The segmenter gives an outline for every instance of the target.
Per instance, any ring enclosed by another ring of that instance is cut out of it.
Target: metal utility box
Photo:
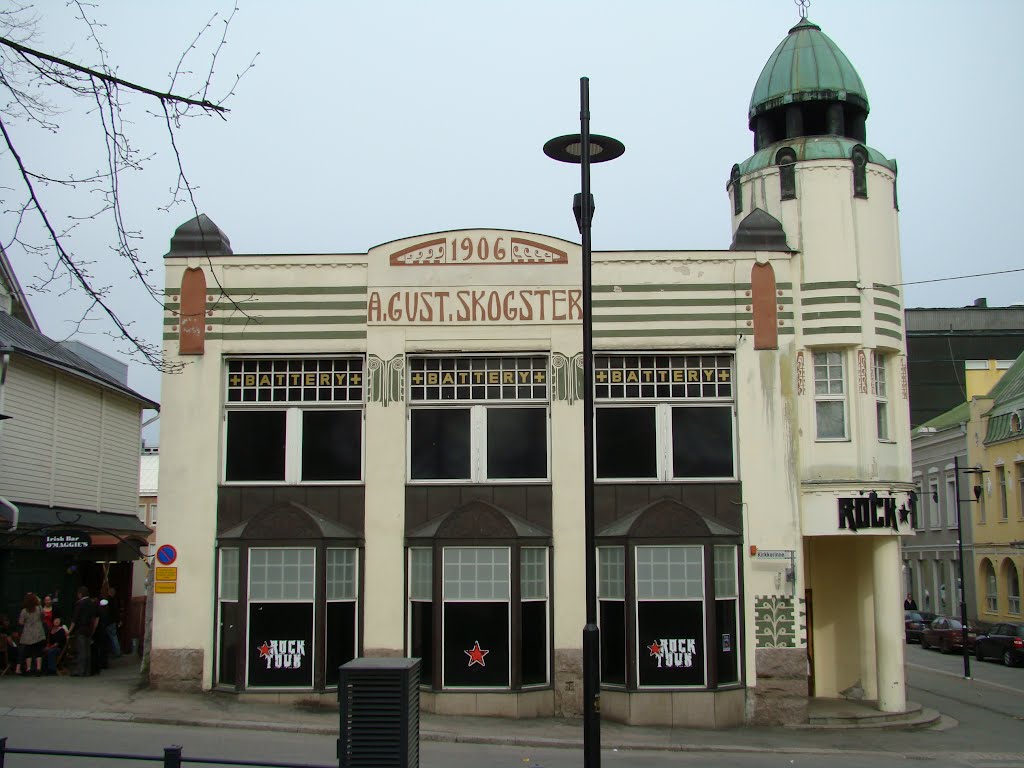
[[[419,768],[419,696],[420,660],[411,658],[357,658],[339,667],[339,683],[338,690],[340,721],[338,755],[340,768],[378,768],[384,766],[391,768]]]

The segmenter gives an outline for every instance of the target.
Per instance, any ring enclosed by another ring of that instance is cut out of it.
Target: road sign
[[[157,561],[163,565],[170,565],[175,562],[177,556],[177,552],[175,547],[169,544],[165,544],[160,546],[157,551],[156,556]]]
[[[177,584],[176,581],[157,581],[154,586],[154,592],[158,594],[171,594],[176,593],[176,588]]]
[[[177,567],[155,567],[155,581],[176,581],[177,577]]]
[[[793,557],[793,550],[764,550],[758,549],[754,556],[758,559],[781,560],[787,560]]]

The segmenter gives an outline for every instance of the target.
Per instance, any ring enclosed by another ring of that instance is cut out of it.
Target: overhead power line
[[[984,273],[949,277],[928,279],[924,280],[900,283],[894,285],[901,286],[916,285],[920,284],[964,279],[1005,274],[1024,271],[1024,268],[1011,269]]]

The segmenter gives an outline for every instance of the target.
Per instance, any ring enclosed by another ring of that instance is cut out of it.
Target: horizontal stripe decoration
[[[806,336],[817,336],[828,335],[833,337],[848,335],[860,336],[863,332],[861,316],[861,298],[856,281],[832,281],[801,284],[800,311],[801,333]]]
[[[366,339],[366,286],[324,286],[232,287],[223,291],[217,286],[208,286],[207,296],[213,299],[207,302],[207,340],[245,340],[262,341],[307,339],[338,340]],[[164,340],[177,339],[180,305],[175,301],[166,301],[165,305]],[[176,299],[178,294],[167,292]]]
[[[895,287],[878,283],[873,283],[874,295],[873,301],[874,307],[875,333],[902,341],[903,313],[900,291]]]
[[[683,283],[595,285],[593,291],[593,332],[595,340],[605,339],[620,344],[627,340],[634,340],[638,343],[668,339],[691,340],[702,345],[732,347],[737,336],[752,334],[751,284],[747,283]],[[776,299],[782,310],[777,314],[782,323],[778,331],[782,335],[793,335],[792,283],[779,282],[776,287],[784,294]]]

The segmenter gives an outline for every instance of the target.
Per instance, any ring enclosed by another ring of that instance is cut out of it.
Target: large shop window
[[[227,361],[224,478],[226,482],[283,483],[357,482],[362,479],[363,359],[358,357],[312,359],[233,359]]]
[[[482,357],[430,357],[409,358],[409,395],[410,409],[409,476],[412,481],[451,481],[474,482],[545,480],[549,477],[548,361],[545,356]]]
[[[247,686],[252,687],[275,686],[308,688],[313,685],[314,633],[314,594],[315,550],[311,548],[268,548],[249,549]]]
[[[408,613],[407,618],[409,656],[421,658],[421,683],[440,689],[481,689],[514,690],[550,684],[550,533],[478,499],[452,511],[416,531],[409,544],[407,566]],[[468,545],[443,543],[445,538],[459,538],[468,524],[512,543]],[[434,537],[434,543],[426,545],[425,536]]]
[[[596,475],[601,480],[631,479],[636,480],[732,479],[736,477],[733,361],[731,355],[700,354],[696,355],[598,355],[595,359],[595,398],[597,406],[595,419]]]
[[[694,538],[692,543],[642,543],[638,541],[598,546],[598,590],[601,637],[601,684],[633,690],[655,688],[714,688],[741,683],[740,652],[741,623],[738,560],[739,535],[712,521],[706,521],[705,534]],[[654,517],[674,521],[684,531],[686,519],[697,514],[668,499],[651,505]],[[718,539],[736,543],[714,543]]]

